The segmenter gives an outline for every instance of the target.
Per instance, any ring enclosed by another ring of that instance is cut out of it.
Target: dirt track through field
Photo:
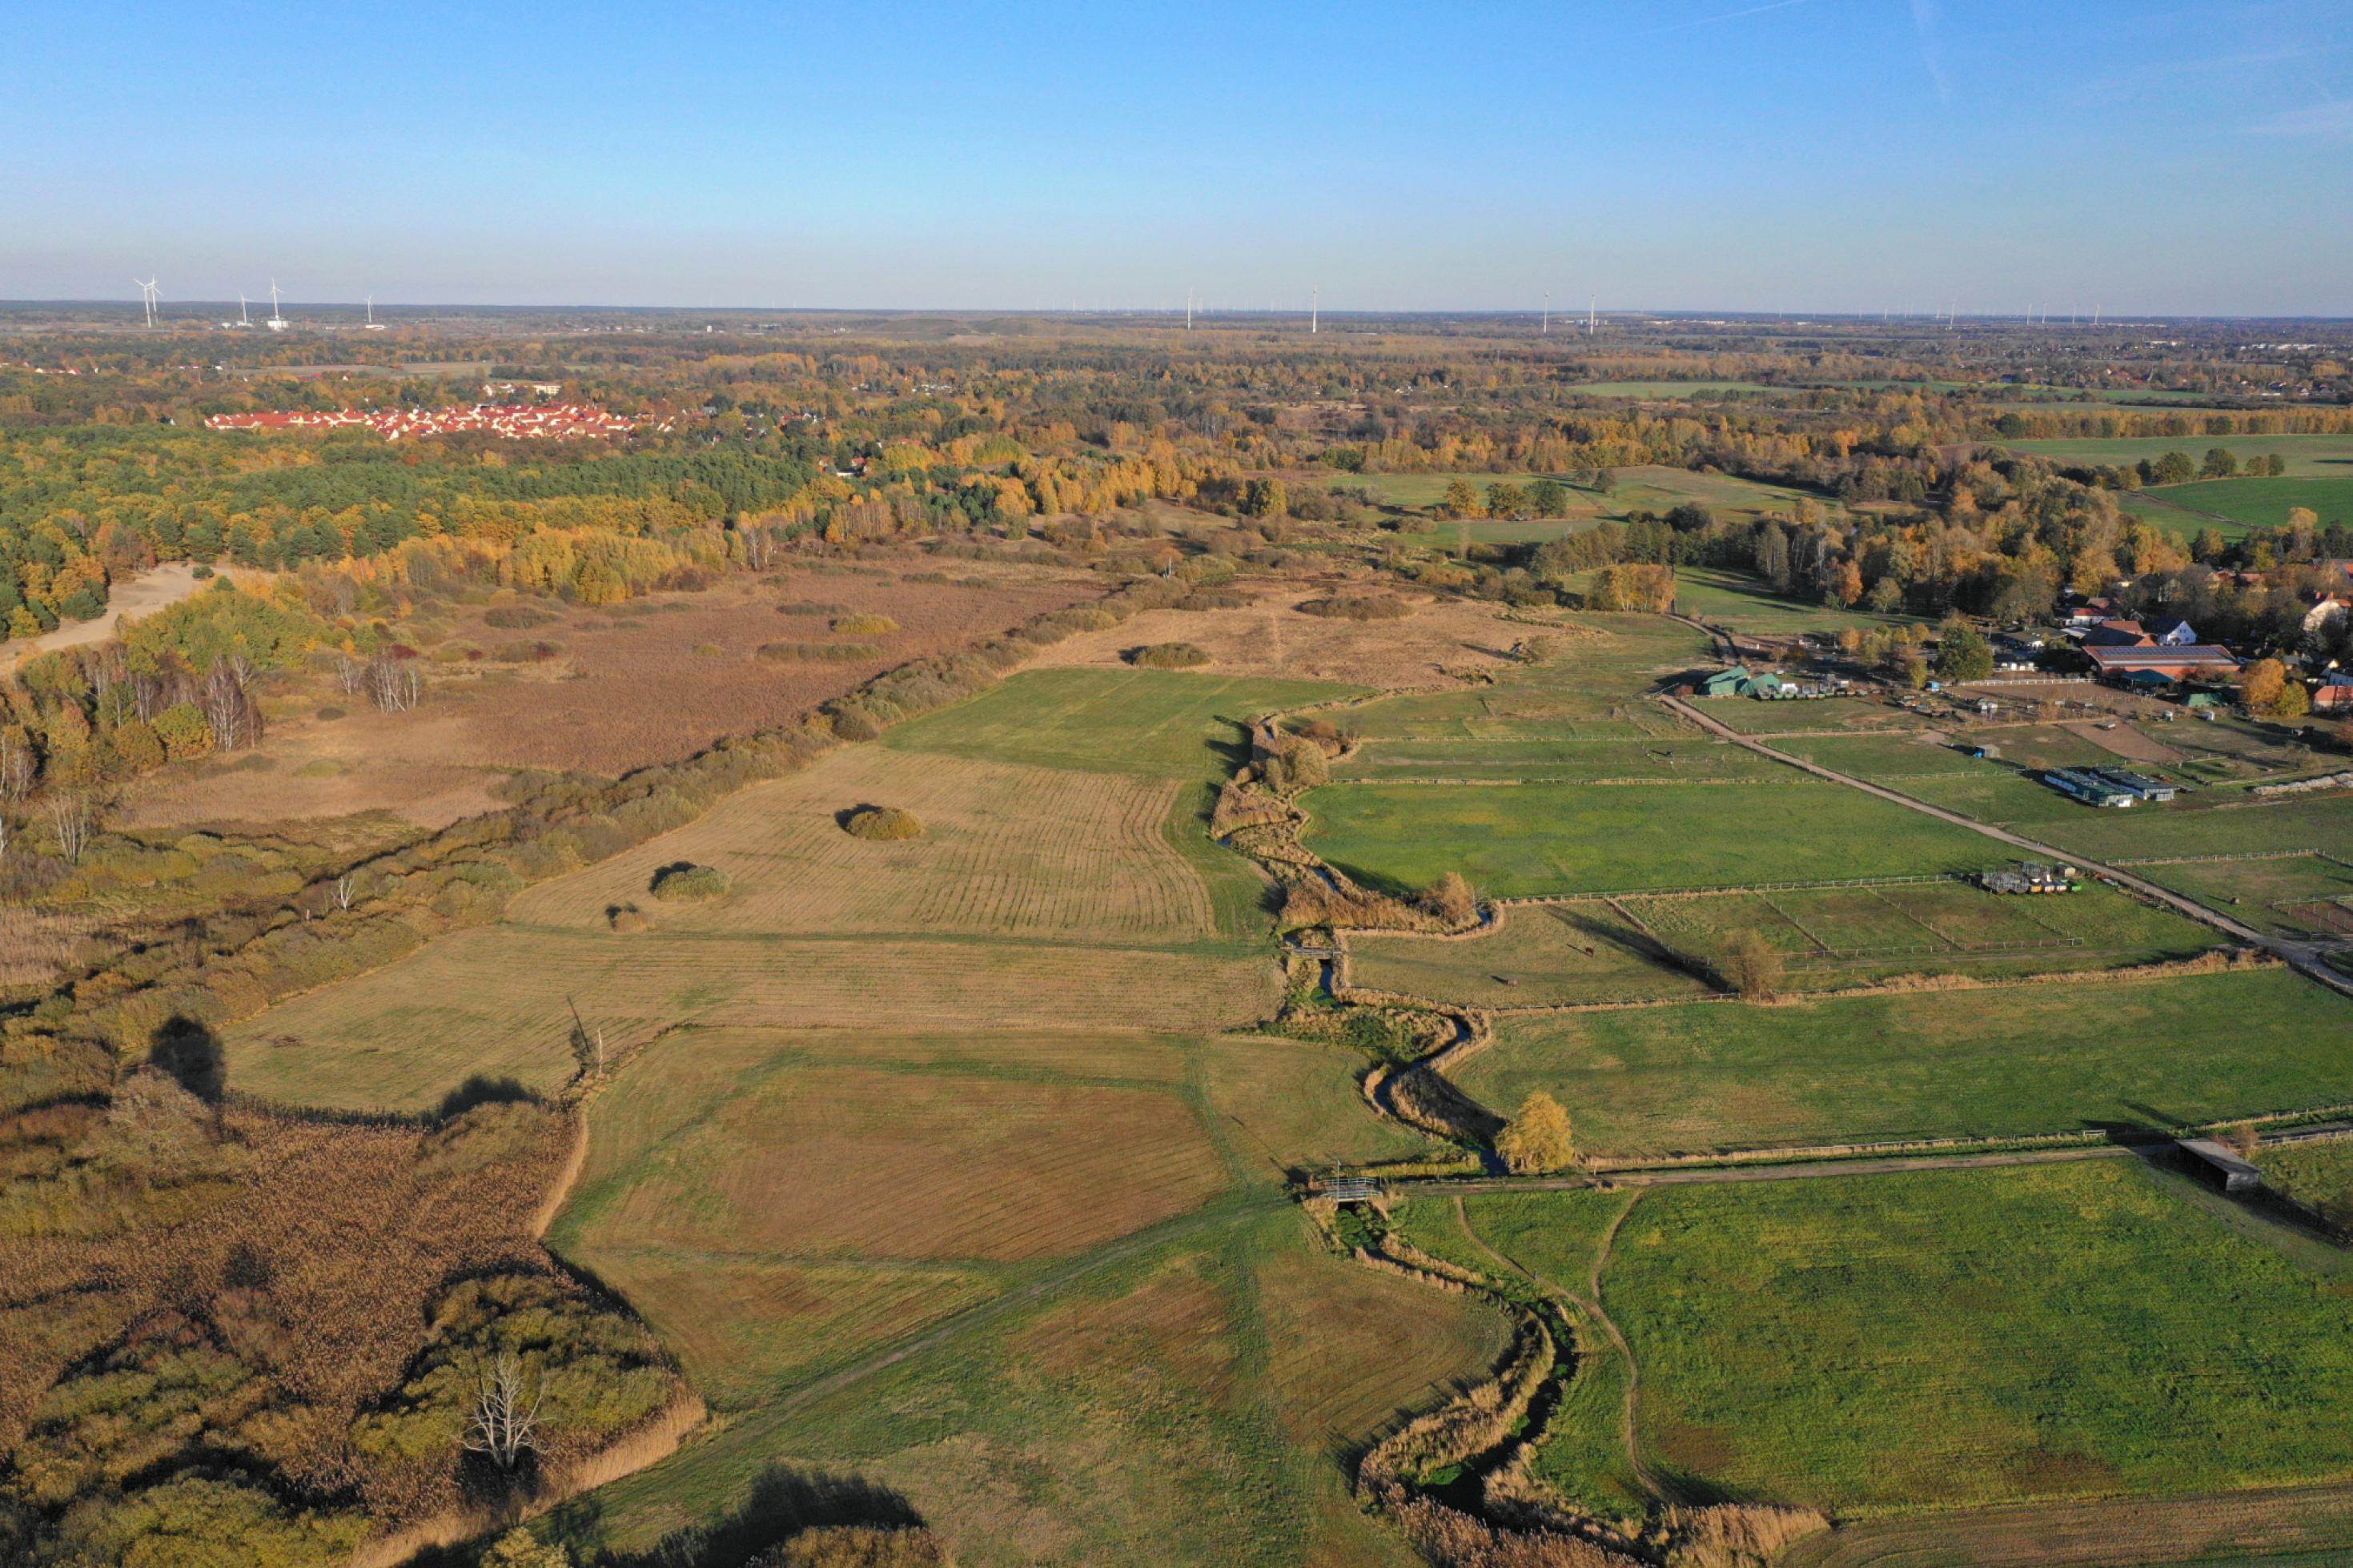
[[[1718,737],[1828,781],[1853,788],[2029,852],[2044,859],[2077,865],[2242,942],[2280,957],[2306,976],[2343,994],[2353,997],[2353,981],[2329,968],[2314,946],[2267,935],[2157,883],[1890,789],[1777,750],[1729,728],[1673,696],[1660,697],[1666,708]]]

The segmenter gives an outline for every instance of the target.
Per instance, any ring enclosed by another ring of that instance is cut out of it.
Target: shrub
[[[1571,1121],[1564,1109],[1544,1090],[1531,1091],[1517,1113],[1494,1138],[1495,1152],[1513,1173],[1531,1174],[1561,1170],[1576,1162]]]
[[[1278,736],[1275,749],[1260,763],[1261,774],[1269,788],[1281,795],[1317,787],[1329,782],[1328,758],[1321,746],[1311,741],[1293,736]]]
[[[875,806],[861,806],[847,814],[842,820],[843,828],[854,837],[873,841],[904,840],[922,837],[927,830],[920,816],[904,809]]]
[[[1477,917],[1477,903],[1475,892],[1469,882],[1458,872],[1450,871],[1444,874],[1424,896],[1423,903],[1430,912],[1453,925],[1466,925]]]
[[[213,750],[215,739],[210,724],[203,714],[193,703],[183,701],[166,708],[154,721],[154,729],[168,756],[173,760],[190,760],[205,756]]]
[[[546,611],[530,605],[507,605],[491,609],[484,614],[483,620],[487,626],[497,629],[526,629],[561,618]]]
[[[330,705],[322,707],[316,710],[315,716],[319,721],[338,721],[348,716],[346,710],[340,707]]]
[[[724,872],[714,867],[681,863],[660,868],[649,882],[649,890],[655,897],[671,900],[710,899],[723,896],[731,888],[731,880]]]
[[[1297,607],[1301,613],[1330,618],[1344,618],[1362,622],[1371,622],[1400,619],[1413,613],[1411,605],[1393,595],[1376,593],[1343,593],[1302,603]]]
[[[1736,933],[1728,946],[1723,966],[1724,977],[1742,996],[1760,1000],[1772,998],[1778,993],[1784,968],[1782,954],[1754,930]]]
[[[855,614],[836,617],[831,624],[831,629],[837,633],[849,636],[876,636],[895,633],[900,629],[899,624],[892,617],[872,614]]]
[[[839,739],[850,742],[870,742],[879,738],[882,731],[882,723],[871,711],[855,705],[843,705],[832,713],[832,731]]]
[[[923,1526],[891,1528],[862,1526],[820,1526],[798,1532],[782,1545],[754,1559],[747,1568],[948,1568],[950,1560],[939,1538]]]
[[[611,930],[617,933],[632,934],[648,930],[649,923],[643,914],[633,905],[615,906],[607,911],[608,922]]]
[[[757,658],[773,662],[790,662],[801,660],[850,661],[877,658],[883,654],[878,645],[860,642],[820,643],[817,642],[782,642],[763,645],[757,651]]]
[[[1159,669],[1176,669],[1197,668],[1210,662],[1210,656],[1204,650],[1190,643],[1173,642],[1143,646],[1128,650],[1125,657],[1127,662],[1138,668]]]

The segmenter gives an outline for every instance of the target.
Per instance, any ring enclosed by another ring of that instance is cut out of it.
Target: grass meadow
[[[1641,1370],[1641,1437],[1648,1458],[1696,1490],[1804,1503],[1846,1517],[2024,1499],[2195,1491],[2337,1479],[2353,1469],[2353,1304],[2344,1288],[2346,1260],[2125,1157],[2038,1167],[1652,1190],[1626,1217],[1604,1279],[1605,1302],[1631,1342]]]
[[[1594,901],[1510,906],[1495,932],[1467,941],[1398,936],[1350,935],[1349,979],[1357,985],[1449,1003],[1486,1007],[1531,1007],[1576,1003],[1692,999],[1710,993],[1704,981],[1646,955],[1641,934],[1605,903]]]
[[[1782,779],[1730,784],[1336,784],[1309,793],[1303,802],[1312,819],[1305,841],[1329,861],[1372,884],[1397,889],[1424,889],[1447,871],[1460,871],[1484,893],[1505,898],[1974,870],[2007,858],[1978,835],[1877,798],[1785,770]]]
[[[2134,437],[2028,439],[2003,443],[2010,448],[2066,464],[2117,466],[2158,458],[2168,451],[2179,451],[2200,462],[2208,450],[2221,446],[2244,460],[2253,457],[2277,455],[2286,459],[2288,479],[2353,476],[2353,433],[2342,434],[2237,435]],[[2167,494],[2191,487],[2162,487],[2158,493]],[[2229,485],[2239,481],[2205,481],[2208,485]]]
[[[1905,624],[1913,617],[1893,615],[1885,616],[1777,595],[1762,580],[1739,572],[1718,568],[1687,565],[1676,569],[1675,608],[1681,614],[1746,633],[1775,636],[1808,632],[1833,633],[1848,628],[1867,629]]]
[[[1489,1106],[1517,1106],[1530,1090],[1546,1089],[1568,1109],[1588,1152],[1615,1158],[1651,1158],[1748,1148],[1954,1137],[2000,1138],[2110,1127],[2168,1127],[2353,1100],[2353,1005],[2284,969],[2081,984],[2043,984],[1831,998],[1771,1005],[1727,1003],[1503,1017],[1493,1046],[1467,1060],[1457,1075],[1465,1089]]]
[[[889,751],[932,752],[997,763],[1198,781],[1220,774],[1245,754],[1245,727],[1253,718],[1274,710],[1348,696],[1351,689],[1328,683],[1229,678],[1174,672],[1063,668],[1023,671],[970,700],[891,728],[881,743]]]
[[[2320,938],[2353,936],[2353,866],[2318,855],[2302,855],[2289,858],[2157,865],[2138,868],[2140,874],[2226,912],[2258,930],[2290,937]]]

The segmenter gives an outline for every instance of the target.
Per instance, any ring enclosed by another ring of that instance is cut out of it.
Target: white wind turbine
[[[146,327],[152,328],[155,325],[158,307],[157,279],[152,275],[150,279],[142,281],[133,279],[134,285],[141,289]]]
[[[286,330],[290,324],[282,317],[280,308],[280,288],[273,277],[270,287],[272,313],[265,324],[269,330],[281,331]]]

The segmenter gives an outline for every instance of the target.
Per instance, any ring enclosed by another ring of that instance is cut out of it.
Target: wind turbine
[[[270,287],[272,314],[265,324],[270,331],[284,331],[290,324],[282,318],[280,308],[280,288],[273,277]]]
[[[1588,337],[1593,336],[1598,329],[1598,295],[1589,298],[1588,315]]]
[[[1311,336],[1318,332],[1320,292],[1320,285],[1311,285]]]
[[[240,313],[238,324],[239,328],[249,328],[250,324],[248,310],[248,299],[240,292],[239,297]]]
[[[145,325],[152,329],[156,323],[158,300],[157,296],[157,279],[152,275],[150,279],[142,281],[133,278],[132,282],[141,289]]]
[[[1543,316],[1540,335],[1548,335],[1549,322],[1549,291],[1544,294]]]
[[[366,296],[367,315],[364,330],[370,331],[378,331],[386,329],[373,321],[373,294]]]

